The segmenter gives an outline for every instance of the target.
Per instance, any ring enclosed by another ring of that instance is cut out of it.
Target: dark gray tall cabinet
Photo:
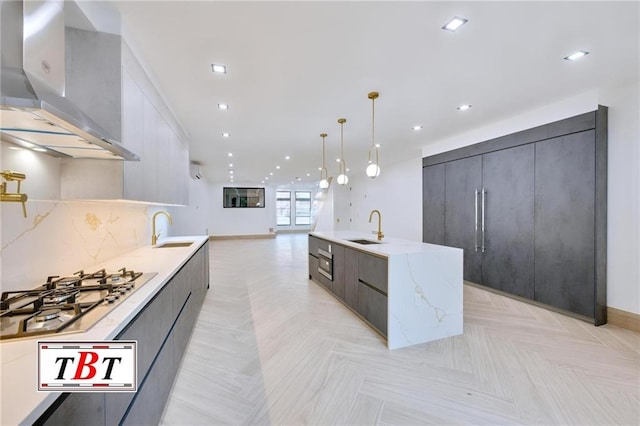
[[[464,252],[464,279],[479,284],[593,319],[596,325],[606,323],[606,161],[607,108],[599,107],[597,111],[581,115],[423,159],[423,242],[463,248]]]

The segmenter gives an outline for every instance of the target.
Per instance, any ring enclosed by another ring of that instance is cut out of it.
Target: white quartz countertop
[[[346,231],[329,231],[327,232],[310,232],[309,235],[330,241],[376,255],[383,257],[388,257],[394,255],[399,255],[415,253],[425,253],[451,249],[450,247],[420,242],[397,238],[389,238],[385,237],[379,242],[376,235],[358,232]],[[380,244],[362,244],[350,241],[348,240],[361,239],[377,242]]]
[[[167,242],[194,242],[190,246],[184,247],[159,248],[151,246],[146,246],[104,262],[84,268],[86,270],[96,270],[104,268],[108,271],[116,271],[124,266],[135,271],[158,273],[153,278],[137,290],[88,330],[82,333],[71,333],[46,336],[39,339],[50,341],[58,340],[67,341],[93,341],[112,340],[142,309],[169,280],[208,240],[208,236],[183,236],[181,237],[169,237],[158,242],[158,247]],[[38,338],[31,338],[0,342],[1,367],[0,392],[0,425],[32,424],[61,394],[56,392],[37,392],[37,346]],[[68,275],[72,275],[72,271],[67,271]]]

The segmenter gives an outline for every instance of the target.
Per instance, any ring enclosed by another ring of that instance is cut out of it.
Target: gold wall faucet
[[[165,215],[168,219],[170,224],[173,224],[172,217],[168,212],[164,211],[158,211],[153,215],[152,220],[152,235],[151,244],[155,246],[160,235],[160,233],[159,232],[156,236],[156,220],[157,216],[161,214]]]
[[[4,171],[0,172],[1,177],[7,181],[0,184],[0,201],[5,202],[20,202],[22,205],[23,214],[25,218],[27,217],[26,202],[28,198],[27,194],[20,193],[21,181],[27,178],[25,174],[9,170]],[[16,180],[17,184],[17,189],[16,193],[7,193],[7,182]]]
[[[376,209],[371,211],[369,218],[369,223],[371,223],[372,222],[373,214],[377,212],[379,220],[378,225],[377,238],[380,242],[383,239],[384,235],[382,232],[381,227],[381,223],[382,219],[381,218],[381,214],[379,210]]]

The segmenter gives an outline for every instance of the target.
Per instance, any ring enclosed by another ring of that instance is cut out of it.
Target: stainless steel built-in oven
[[[330,280],[332,280],[333,268],[333,254],[322,249],[318,249],[318,262],[319,260],[318,272]]]

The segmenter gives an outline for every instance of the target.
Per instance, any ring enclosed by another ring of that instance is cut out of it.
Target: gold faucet
[[[377,235],[377,239],[380,241],[383,239],[384,235],[381,230],[381,214],[379,210],[376,209],[371,211],[369,218],[369,223],[371,223],[372,222],[373,214],[377,212],[379,219]]]
[[[161,214],[165,215],[168,219],[170,224],[173,224],[172,217],[168,212],[164,211],[158,211],[153,215],[152,220],[152,235],[151,244],[155,246],[160,235],[160,233],[159,232],[156,236],[156,220],[157,216]]]
[[[22,205],[23,214],[25,218],[27,217],[26,204],[25,204],[28,198],[27,194],[20,193],[21,181],[27,178],[25,174],[9,170],[4,171],[0,172],[0,176],[7,181],[17,181],[17,189],[16,193],[10,193],[6,192],[7,188],[7,182],[2,182],[0,185],[0,201],[5,202],[20,202]]]

